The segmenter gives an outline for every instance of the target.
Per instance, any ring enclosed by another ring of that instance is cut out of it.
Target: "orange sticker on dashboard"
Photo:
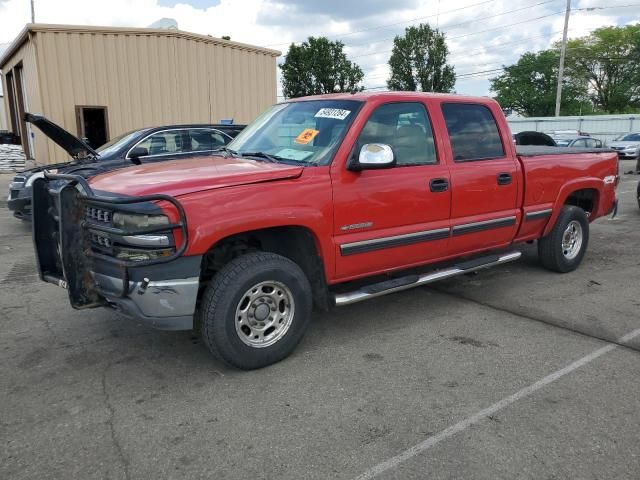
[[[319,132],[318,130],[308,128],[304,130],[294,139],[295,143],[305,145],[311,142]]]

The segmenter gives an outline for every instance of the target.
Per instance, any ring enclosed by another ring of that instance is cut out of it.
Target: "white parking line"
[[[617,348],[619,345],[612,343],[594,351],[586,356],[528,386],[469,417],[447,428],[389,459],[374,466],[356,478],[356,480],[366,480],[374,478],[384,472],[393,468],[438,444],[444,440],[464,430],[521,399],[527,397],[536,391]],[[640,335],[640,328],[619,338],[618,343],[623,344]]]

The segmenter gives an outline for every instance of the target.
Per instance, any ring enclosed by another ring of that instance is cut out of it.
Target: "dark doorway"
[[[76,106],[76,115],[78,134],[81,138],[86,140],[89,145],[95,149],[106,143],[109,139],[107,109],[107,107],[97,106]]]
[[[21,134],[19,125],[19,121],[16,103],[14,88],[13,74],[11,71],[6,74],[6,80],[7,90],[6,94],[8,99],[10,124],[9,127],[11,132],[19,138]]]
[[[26,102],[25,97],[24,86],[23,67],[21,62],[13,68],[14,78],[14,94],[16,99],[18,119],[18,129],[23,150],[27,158],[31,159],[33,156],[30,146],[29,130],[25,121],[24,120],[25,106]]]

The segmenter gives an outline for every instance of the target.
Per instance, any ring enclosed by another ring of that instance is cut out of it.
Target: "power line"
[[[411,23],[429,18],[437,17],[439,14],[433,14],[425,16],[413,18],[405,21],[396,22],[388,24],[384,24],[371,27],[355,31],[343,33],[344,34],[333,34],[329,35],[317,34],[314,36],[325,36],[329,38],[340,38],[366,32],[374,30],[382,29],[407,23]],[[438,13],[443,15],[459,11],[494,2],[496,0],[487,0],[477,3]],[[266,45],[266,47],[272,47],[286,45],[293,43],[301,43],[307,39]]]
[[[520,11],[525,10],[549,3],[557,2],[559,0],[547,0],[522,7],[483,17],[478,17],[471,20],[443,26],[441,30],[454,28],[476,22],[493,18]],[[350,47],[375,44],[395,39],[395,37],[389,37],[369,42],[345,44],[345,47]]]
[[[471,36],[492,31],[505,29],[514,26],[530,22],[557,15],[560,13],[564,14],[564,9],[563,11],[545,15],[506,25],[499,27],[484,30],[446,38],[449,40]],[[350,57],[350,59],[378,55],[384,53],[389,53],[393,51],[393,49],[353,56]]]
[[[462,48],[453,50],[449,53],[455,53],[460,52],[460,54],[469,55],[475,55],[479,53],[483,53],[487,51],[487,49],[491,49],[491,53],[497,50],[502,50],[509,45],[518,44],[535,39],[540,38],[550,37],[558,33],[562,33],[561,29],[560,31],[556,31],[539,35],[519,38],[518,40],[506,42],[502,42],[488,45],[479,49],[468,51]],[[368,65],[360,65],[361,68],[365,69],[369,69],[384,65],[388,65],[388,62],[382,62]],[[452,59],[458,56],[452,55]]]
[[[452,40],[489,32],[501,30],[527,23],[566,13],[562,10],[545,15],[497,27],[445,38],[448,40]],[[611,9],[620,8],[627,8],[640,6],[640,3],[632,4],[605,6],[598,6],[573,9],[573,11],[590,11]],[[390,49],[371,53],[350,56],[349,59],[378,55],[384,53],[389,53],[394,50]],[[389,37],[378,41],[370,42],[365,44],[367,45],[385,41],[392,40],[396,37]],[[509,12],[505,12],[491,16],[473,20],[474,21],[490,18],[501,15]],[[531,8],[540,4],[535,4],[528,7],[524,7],[521,9]],[[350,47],[362,45],[350,44],[344,47]],[[557,0],[549,0],[541,3],[550,3]],[[471,22],[462,22],[464,23],[453,25],[455,26]],[[286,59],[286,54],[281,57]],[[359,31],[351,33],[361,33]]]
[[[476,18],[475,19],[446,26],[443,28],[453,28],[483,20],[498,17],[507,14],[532,8],[545,4],[556,2],[559,0],[546,0],[541,2],[540,2],[516,9],[502,12],[497,14]],[[564,13],[564,9],[562,11],[539,17],[491,29],[473,33],[446,38],[449,40],[460,38],[478,33],[484,33],[488,31],[498,30],[512,26],[533,21],[562,13]],[[346,48],[368,45],[385,42],[395,39],[397,35],[393,37],[389,37],[369,42],[350,44],[344,44]],[[353,56],[349,58],[357,58],[376,55],[380,53],[387,53],[393,50],[385,50],[385,51]],[[286,58],[286,54],[281,57]],[[448,13],[452,11],[442,13]]]

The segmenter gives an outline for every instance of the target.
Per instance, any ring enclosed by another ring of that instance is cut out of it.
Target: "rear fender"
[[[570,195],[574,192],[585,189],[593,189],[597,191],[599,199],[603,197],[604,189],[604,183],[602,179],[592,177],[588,178],[585,178],[573,180],[568,182],[562,186],[555,201],[552,214],[544,231],[542,236],[547,236],[553,228],[557,219],[560,214],[562,209]],[[599,209],[598,205],[596,205],[590,221],[596,217]]]

